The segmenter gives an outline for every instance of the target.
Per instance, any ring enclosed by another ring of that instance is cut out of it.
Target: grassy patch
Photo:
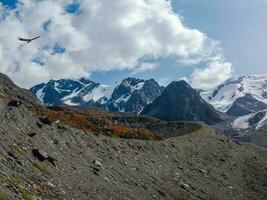
[[[46,117],[49,121],[54,122],[59,122],[82,130],[86,132],[92,132],[101,133],[108,136],[119,137],[127,139],[133,139],[154,140],[158,140],[162,139],[152,132],[147,129],[141,128],[137,129],[128,127],[120,124],[116,124],[112,122],[109,118],[111,114],[104,111],[99,111],[99,110],[88,112],[84,112],[75,110],[66,110],[60,109],[56,110],[48,109],[42,109],[37,111],[32,110],[40,117]]]
[[[0,99],[6,99],[7,98],[4,94],[0,92]]]
[[[0,200],[9,200],[8,196],[6,196],[8,195],[3,192],[0,192]]]
[[[5,177],[0,175],[0,183],[4,183],[12,186],[16,188],[17,188],[17,189],[23,198],[23,199],[28,200],[33,200],[35,199],[34,196],[30,195],[32,194],[26,190],[19,182],[19,181],[12,179],[8,177]]]
[[[42,173],[49,175],[49,172],[41,165],[35,162],[33,162],[33,166],[37,169]]]

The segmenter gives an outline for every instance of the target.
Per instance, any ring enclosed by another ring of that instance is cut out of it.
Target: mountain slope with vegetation
[[[266,149],[252,145],[237,143],[217,133],[203,124],[195,122],[174,122],[170,123],[147,117],[126,114],[110,113],[102,110],[61,107],[52,108],[46,107],[33,98],[25,91],[20,89],[4,76],[0,74],[0,121],[0,197],[6,199],[100,199],[242,199],[246,200],[257,199],[266,199],[267,195],[266,179],[267,175],[267,156]],[[165,134],[171,131],[171,135]]]

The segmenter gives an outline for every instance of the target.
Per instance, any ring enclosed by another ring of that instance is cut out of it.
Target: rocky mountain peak
[[[43,102],[48,105],[58,105],[65,104],[73,106],[90,107],[97,107],[104,108],[110,111],[119,111],[132,112],[139,113],[147,104],[152,102],[154,99],[160,95],[162,91],[162,88],[154,79],[146,80],[128,77],[122,81],[119,85],[111,85],[109,86],[100,84],[92,81],[86,78],[82,78],[78,80],[67,79],[55,80],[50,80],[47,84],[42,83],[31,88],[30,91],[39,99]]]
[[[145,107],[141,114],[147,115],[161,119],[167,121],[175,121],[179,120],[194,121],[203,121],[206,123],[211,124],[216,123],[222,121],[222,115],[218,112],[210,105],[201,98],[198,91],[194,90],[189,84],[182,80],[183,81],[175,81],[169,84],[159,97],[152,103]]]

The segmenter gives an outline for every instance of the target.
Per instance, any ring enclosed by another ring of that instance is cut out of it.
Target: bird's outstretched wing
[[[35,40],[41,37],[42,36],[38,36],[36,37],[31,39],[31,41]]]

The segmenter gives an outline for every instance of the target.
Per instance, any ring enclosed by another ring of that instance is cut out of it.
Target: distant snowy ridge
[[[216,88],[214,90],[206,92],[202,92],[201,94],[204,99],[211,104],[217,109],[223,112],[227,112],[234,104],[237,99],[244,97],[247,95],[251,95],[255,100],[263,103],[267,105],[267,75],[254,75],[252,76],[244,76],[238,77],[238,76],[231,78],[227,80]]]
[[[72,106],[93,107],[97,107],[104,108],[110,111],[129,112],[140,112],[147,104],[151,102],[162,93],[162,87],[155,81],[153,79],[149,80],[145,80],[133,78],[128,78],[123,80],[120,84],[114,85],[103,85],[92,81],[88,79],[83,78],[78,80],[67,79],[55,80],[51,80],[47,83],[43,83],[35,86],[30,89],[33,95],[34,95],[40,100],[44,103],[48,105],[53,106],[64,104]]]

